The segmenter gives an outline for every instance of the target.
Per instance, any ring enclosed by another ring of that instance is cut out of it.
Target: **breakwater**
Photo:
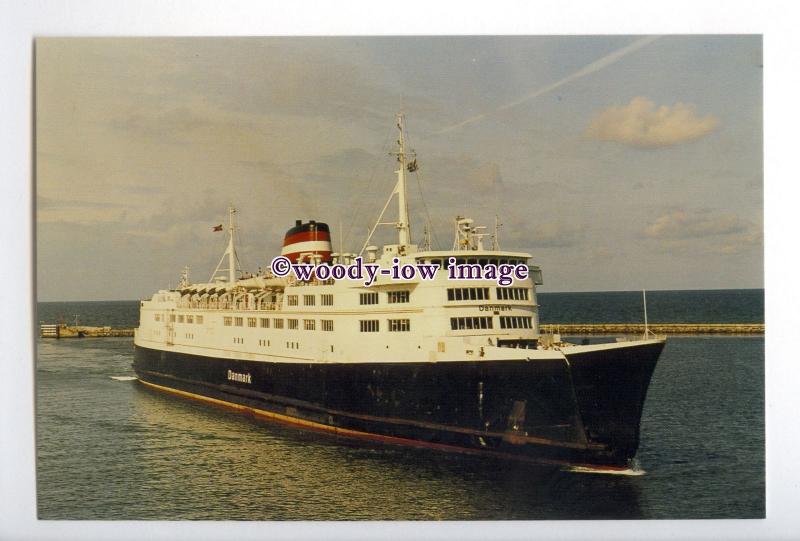
[[[667,323],[648,325],[648,331],[657,334],[687,335],[710,334],[732,335],[765,334],[765,325],[761,323]],[[644,334],[645,330],[644,324],[638,323],[608,323],[604,324],[544,324],[539,327],[543,334],[558,333],[565,335],[621,335]],[[133,328],[113,328],[109,326],[70,326],[63,324],[40,324],[40,337],[45,338],[117,337],[131,337],[135,334]]]
[[[766,326],[762,323],[665,323],[661,324],[648,324],[648,331],[657,334],[683,334],[687,335],[702,334],[742,335],[747,334],[764,334]],[[540,326],[541,333],[559,333],[563,335],[606,334],[645,334],[645,325],[641,323],[614,323],[612,324],[544,324]]]
[[[134,329],[130,328],[113,328],[109,326],[70,326],[63,324],[40,324],[40,336],[43,338],[71,338],[94,337],[130,337],[134,336]]]

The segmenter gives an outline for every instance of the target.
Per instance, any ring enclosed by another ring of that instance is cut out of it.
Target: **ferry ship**
[[[140,303],[140,323],[135,332],[135,371],[142,385],[241,410],[250,414],[342,437],[533,462],[593,472],[629,472],[640,442],[640,422],[648,386],[666,339],[651,334],[599,344],[570,344],[557,334],[540,333],[536,289],[543,277],[529,253],[500,250],[495,233],[491,246],[484,246],[485,230],[466,217],[455,218],[455,238],[450,251],[412,244],[406,190],[406,173],[417,169],[415,153],[406,150],[403,116],[398,114],[397,182],[362,250],[365,261],[387,268],[399,263],[435,265],[442,270],[429,280],[419,276],[396,279],[379,271],[370,285],[347,279],[281,276],[270,270],[249,275],[238,269],[235,242],[235,209],[229,209],[227,248],[209,282],[191,284],[185,271],[178,288],[161,290]],[[357,254],[334,252],[327,223],[298,220],[286,233],[281,254],[291,262],[319,267],[356,263]],[[485,268],[502,265],[526,265],[528,277],[503,287],[491,279],[452,279],[447,271],[453,264]],[[378,248],[368,244],[377,225],[393,225],[398,231],[398,242]],[[397,221],[383,222],[383,215],[394,198],[397,203]]]

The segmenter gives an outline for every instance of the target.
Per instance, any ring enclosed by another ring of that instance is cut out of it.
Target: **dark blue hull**
[[[626,468],[638,448],[640,416],[647,388],[663,342],[581,355],[565,359],[399,363],[295,363],[243,361],[200,356],[136,347],[134,368],[142,383],[196,398],[213,401],[276,420],[356,438],[467,453],[486,454],[549,464]],[[509,348],[510,356],[520,352]]]

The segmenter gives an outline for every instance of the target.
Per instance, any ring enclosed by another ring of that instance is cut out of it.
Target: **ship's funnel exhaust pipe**
[[[305,260],[329,263],[331,259],[332,248],[328,224],[311,220],[305,224],[300,220],[295,220],[295,226],[287,231],[284,240],[281,255],[290,259],[294,263],[298,263],[301,255]]]

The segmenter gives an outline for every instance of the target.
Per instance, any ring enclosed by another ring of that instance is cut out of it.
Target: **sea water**
[[[257,420],[228,410],[147,389],[132,378],[132,338],[41,339],[37,341],[36,388],[38,516],[43,519],[76,519],[411,520],[642,518],[758,518],[765,514],[764,411],[764,336],[670,336],[652,379],[645,405],[637,460],[644,476],[612,476],[578,473],[478,457],[466,457],[398,447],[366,445]],[[726,291],[648,292],[648,318],[654,322],[763,322],[763,290]],[[635,322],[641,320],[641,292],[621,293],[553,293],[539,295],[543,323]],[[136,327],[139,301],[77,303],[39,303],[37,320],[73,322],[76,313],[80,324]]]

